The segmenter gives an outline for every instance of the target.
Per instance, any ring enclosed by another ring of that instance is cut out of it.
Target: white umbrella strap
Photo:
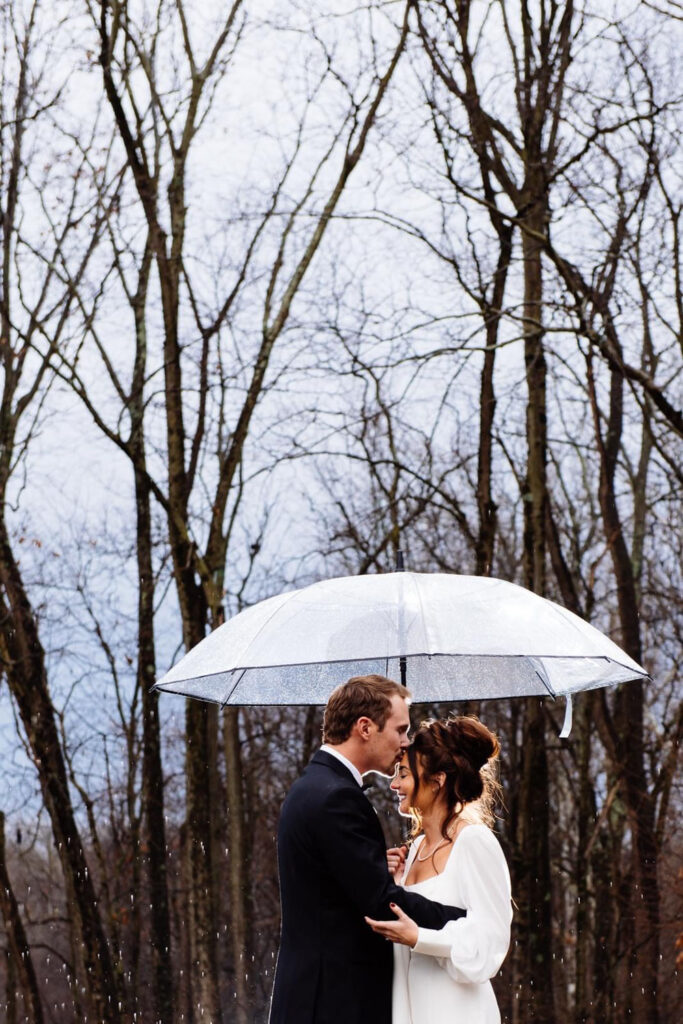
[[[567,694],[566,697],[564,722],[559,737],[563,739],[568,738],[571,732],[573,716],[572,705],[572,698],[570,694]]]

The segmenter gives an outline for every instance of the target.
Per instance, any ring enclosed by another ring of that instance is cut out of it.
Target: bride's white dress
[[[498,972],[508,950],[512,915],[509,871],[499,842],[488,826],[470,823],[458,834],[442,873],[406,888],[439,902],[467,909],[467,917],[449,923],[440,931],[421,928],[415,948],[394,944],[393,1024],[500,1024],[500,1015],[490,980]],[[404,874],[406,878],[424,837],[419,837],[410,849]]]

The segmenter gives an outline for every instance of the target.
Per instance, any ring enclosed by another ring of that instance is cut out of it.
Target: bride
[[[502,850],[490,827],[493,821],[492,806],[497,786],[493,770],[500,749],[496,737],[474,717],[457,717],[446,720],[423,722],[397,768],[391,787],[399,796],[399,813],[413,817],[413,842],[404,864],[405,849],[388,851],[389,865],[398,883],[433,900],[467,908],[467,917],[449,923],[440,931],[421,928],[397,906],[391,906],[398,920],[382,922],[365,918],[373,930],[394,942],[393,1024],[499,1024],[501,1018],[490,980],[499,970],[509,947],[512,912],[509,873]]]

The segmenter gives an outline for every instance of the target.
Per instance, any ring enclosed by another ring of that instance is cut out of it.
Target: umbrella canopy
[[[233,617],[193,648],[156,685],[156,689],[229,705],[325,704],[332,689],[352,675],[376,673],[398,679],[400,660],[407,662],[407,682],[415,702],[455,701],[536,695],[569,696],[581,690],[647,678],[647,672],[602,633],[566,609],[519,586],[497,579],[462,575],[400,572],[330,579],[267,599]]]

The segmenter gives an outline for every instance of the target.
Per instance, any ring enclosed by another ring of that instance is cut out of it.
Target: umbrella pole
[[[399,659],[399,664],[400,682],[402,686],[407,687],[407,663],[406,658],[402,656]],[[405,571],[403,552],[399,547],[396,552],[396,563],[395,572],[401,572]]]
[[[406,687],[407,685],[406,677],[407,673],[406,666],[406,658],[402,656],[399,660],[400,682],[402,686]]]

